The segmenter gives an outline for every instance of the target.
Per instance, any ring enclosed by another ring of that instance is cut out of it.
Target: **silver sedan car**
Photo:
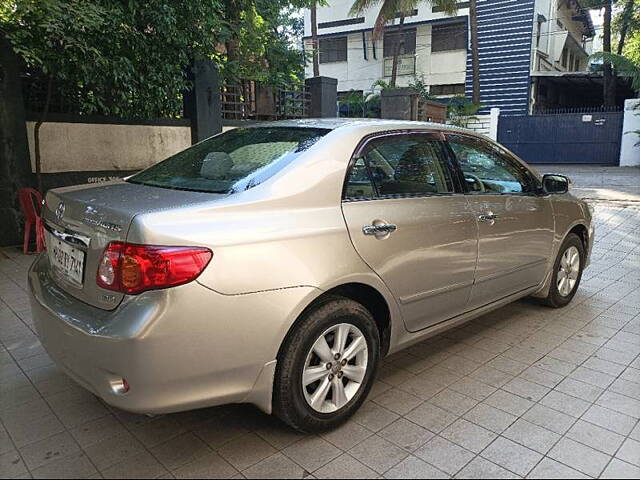
[[[332,119],[277,122],[233,129],[197,144],[125,180],[49,191],[44,211],[47,251],[34,262],[29,277],[33,316],[42,344],[63,371],[109,404],[129,411],[155,414],[233,403],[252,403],[304,433],[329,429],[346,420],[364,401],[372,385],[381,358],[527,295],[537,297],[551,307],[563,307],[573,299],[588,261],[594,236],[589,206],[569,194],[567,177],[539,174],[497,143],[468,131],[429,123]]]

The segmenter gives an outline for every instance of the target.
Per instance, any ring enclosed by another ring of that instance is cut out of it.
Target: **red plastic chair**
[[[29,253],[29,243],[32,226],[35,225],[36,249],[38,253],[44,250],[45,244],[43,223],[41,218],[42,200],[42,195],[36,190],[32,188],[21,188],[18,192],[20,202],[25,218],[25,228],[23,250],[25,254]]]

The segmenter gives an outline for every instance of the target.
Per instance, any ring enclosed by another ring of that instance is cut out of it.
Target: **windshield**
[[[234,193],[246,190],[265,181],[290,163],[330,131],[325,129],[286,127],[258,127],[254,128],[237,128],[199,143],[131,177],[129,182],[167,188],[217,193]]]

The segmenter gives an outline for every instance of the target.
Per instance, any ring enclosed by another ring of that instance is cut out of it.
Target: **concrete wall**
[[[137,125],[59,122],[48,122],[43,124],[40,130],[40,147],[42,159],[42,172],[46,174],[65,172],[92,171],[129,171],[143,169],[191,145],[191,131],[189,126]],[[34,143],[33,134],[35,122],[27,121],[27,128],[32,167],[35,173]]]
[[[640,166],[640,134],[636,132],[640,132],[640,99],[630,99],[625,101],[625,106],[623,124],[623,131],[621,143],[620,166]]]

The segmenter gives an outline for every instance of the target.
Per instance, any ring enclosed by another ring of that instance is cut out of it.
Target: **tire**
[[[380,343],[379,331],[372,315],[363,305],[345,297],[331,296],[313,306],[305,312],[287,337],[279,353],[274,382],[274,414],[291,427],[303,433],[315,433],[332,429],[346,421],[363,403],[372,387],[379,361]],[[343,352],[350,359],[340,358],[336,361],[335,352],[341,350],[336,344],[339,336],[345,338]],[[303,373],[308,379],[319,378],[308,385],[303,385]],[[322,348],[321,337],[325,339],[325,345],[335,350],[331,351]],[[316,350],[322,352],[322,357],[317,354]],[[334,362],[328,362],[332,355]],[[366,344],[366,352],[362,345]]]
[[[579,286],[584,268],[585,256],[585,251],[584,246],[580,238],[575,234],[571,233],[566,237],[561,246],[557,257],[554,263],[550,289],[547,297],[541,301],[545,304],[554,308],[560,308],[565,306],[571,302]],[[564,267],[561,268],[565,254],[571,251],[577,251],[579,266],[576,270],[573,265],[573,270],[569,269],[569,275],[564,271]],[[567,284],[563,284],[563,291],[561,291],[560,284],[563,278],[568,282],[571,275],[575,281],[570,290],[567,294]]]

